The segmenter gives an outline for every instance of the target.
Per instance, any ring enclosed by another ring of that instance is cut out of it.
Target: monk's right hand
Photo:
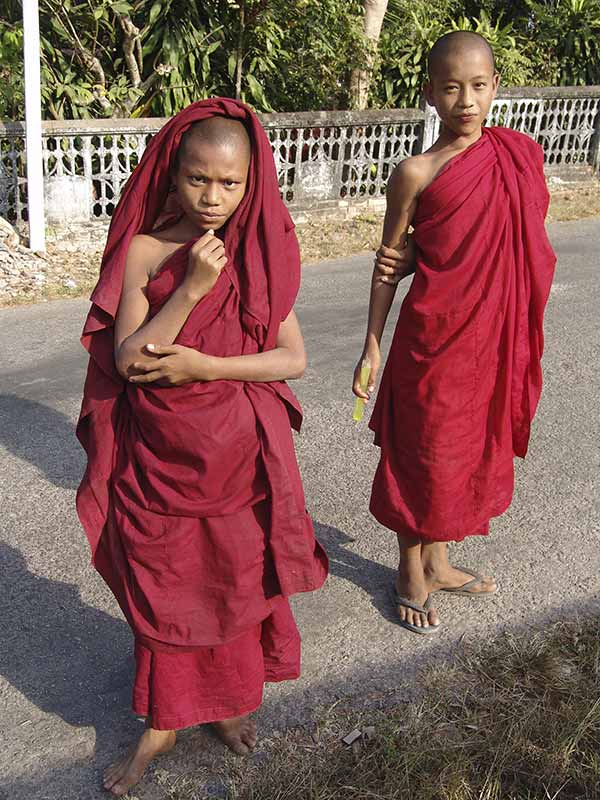
[[[415,271],[415,248],[412,236],[406,237],[404,246],[397,249],[386,246],[382,244],[376,253],[375,264],[378,274],[378,280],[384,283],[395,285],[403,278]]]
[[[358,397],[368,401],[375,390],[377,378],[381,363],[381,355],[379,345],[372,343],[365,348],[359,359],[354,371],[352,390],[354,394]],[[362,389],[360,381],[362,365],[364,358],[368,358],[371,365],[370,373],[366,391]]]
[[[189,252],[186,276],[184,283],[186,287],[198,300],[205,296],[213,287],[227,262],[223,242],[214,235],[214,231],[209,230],[195,242]]]

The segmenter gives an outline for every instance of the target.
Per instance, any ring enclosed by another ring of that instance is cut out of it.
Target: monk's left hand
[[[396,284],[403,278],[415,272],[415,262],[416,256],[414,244],[412,236],[408,236],[403,247],[399,249],[390,248],[382,244],[376,253],[375,261],[375,265],[378,272],[378,280],[383,283]]]
[[[209,381],[214,379],[213,358],[194,349],[180,345],[161,345],[148,344],[145,348],[149,354],[155,357],[151,362],[137,362],[132,365],[136,373],[129,378],[130,382],[138,384],[153,383],[163,386],[178,386],[197,381]]]

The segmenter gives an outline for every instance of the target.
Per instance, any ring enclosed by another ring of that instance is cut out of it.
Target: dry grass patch
[[[383,221],[383,215],[375,214],[362,214],[349,220],[321,219],[313,220],[297,225],[296,230],[301,250],[303,263],[309,264],[321,261],[338,259],[368,251],[373,251],[379,246]]]
[[[600,788],[600,616],[578,624],[558,624],[548,632],[530,636],[503,636],[483,651],[466,655],[451,669],[435,669],[426,674],[423,701],[361,718],[348,712],[329,714],[311,735],[305,730],[290,733],[270,747],[268,759],[261,765],[240,767],[233,777],[227,797],[232,800],[482,800],[599,800]],[[344,732],[374,725],[375,735],[348,748],[339,741]],[[200,798],[201,794],[173,794],[173,800]]]
[[[590,180],[576,184],[562,185],[550,185],[551,201],[547,222],[570,221],[592,217],[600,216],[600,180]]]

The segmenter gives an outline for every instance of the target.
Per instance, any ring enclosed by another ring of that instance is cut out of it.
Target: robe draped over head
[[[165,206],[175,157],[182,135],[195,123],[218,115],[243,122],[252,144],[246,194],[223,230],[228,262],[211,291],[195,306],[174,342],[223,358],[274,349],[280,325],[291,311],[300,285],[300,256],[293,223],[281,199],[270,143],[256,116],[241,102],[219,98],[192,104],[166,124],[151,141],[123,191],[112,218],[100,274],[81,340],[90,357],[77,435],[88,456],[87,468],[77,495],[77,510],[91,546],[93,562],[114,592],[138,640],[153,649],[215,645],[230,641],[270,615],[270,597],[315,589],[326,579],[327,559],[314,537],[295,457],[290,424],[299,430],[302,410],[285,382],[200,381],[177,387],[129,384],[120,377],[114,362],[114,325],[121,293],[128,249],[133,235],[152,232]],[[156,314],[185,277],[191,241],[174,252],[147,286],[150,315]]]
[[[372,488],[371,511],[382,524],[401,534],[436,541],[460,540],[469,535],[488,533],[490,518],[505,512],[513,497],[513,456],[525,456],[542,385],[543,315],[554,273],[555,257],[543,226],[549,200],[545,182],[542,149],[527,136],[505,128],[485,128],[479,140],[450,161],[420,196],[413,224],[417,256],[416,273],[401,310],[370,424],[382,453]]]

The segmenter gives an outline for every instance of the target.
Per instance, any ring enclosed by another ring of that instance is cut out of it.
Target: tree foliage
[[[0,118],[10,118],[14,116],[16,110],[23,106],[23,71],[22,64],[23,32],[22,27],[7,20],[0,19]]]
[[[545,50],[550,57],[545,59],[546,79],[557,85],[587,85],[600,84],[600,0],[559,0],[555,2],[540,2],[529,0],[528,5],[530,11],[525,30],[532,42],[542,43]]]
[[[600,83],[600,0],[439,0],[434,6],[426,0],[389,0],[376,58],[363,37],[364,0],[203,0],[39,0],[42,47],[42,92],[45,116],[52,119],[109,116],[169,116],[192,101],[217,94],[241,98],[263,112],[349,107],[351,75],[368,61],[371,68],[370,103],[376,106],[411,106],[417,103],[426,75],[426,54],[438,35],[457,29],[477,30],[489,39],[495,51],[504,85]],[[23,117],[22,33],[21,4],[18,0],[4,0],[0,16],[0,117],[18,119]]]
[[[525,85],[535,80],[530,59],[524,54],[522,44],[511,22],[506,22],[500,13],[494,23],[486,11],[481,11],[479,17],[455,16],[448,13],[448,9],[432,13],[423,6],[417,6],[417,10],[410,10],[404,19],[403,25],[406,31],[403,37],[398,36],[399,11],[391,15],[390,25],[384,30],[382,39],[381,78],[377,83],[378,93],[374,99],[376,104],[393,107],[417,105],[427,76],[427,55],[436,40],[446,33],[458,30],[471,30],[484,36],[490,43],[495,54],[497,65],[505,85]],[[394,3],[395,9],[401,9],[400,3]],[[394,53],[391,59],[383,54]]]

